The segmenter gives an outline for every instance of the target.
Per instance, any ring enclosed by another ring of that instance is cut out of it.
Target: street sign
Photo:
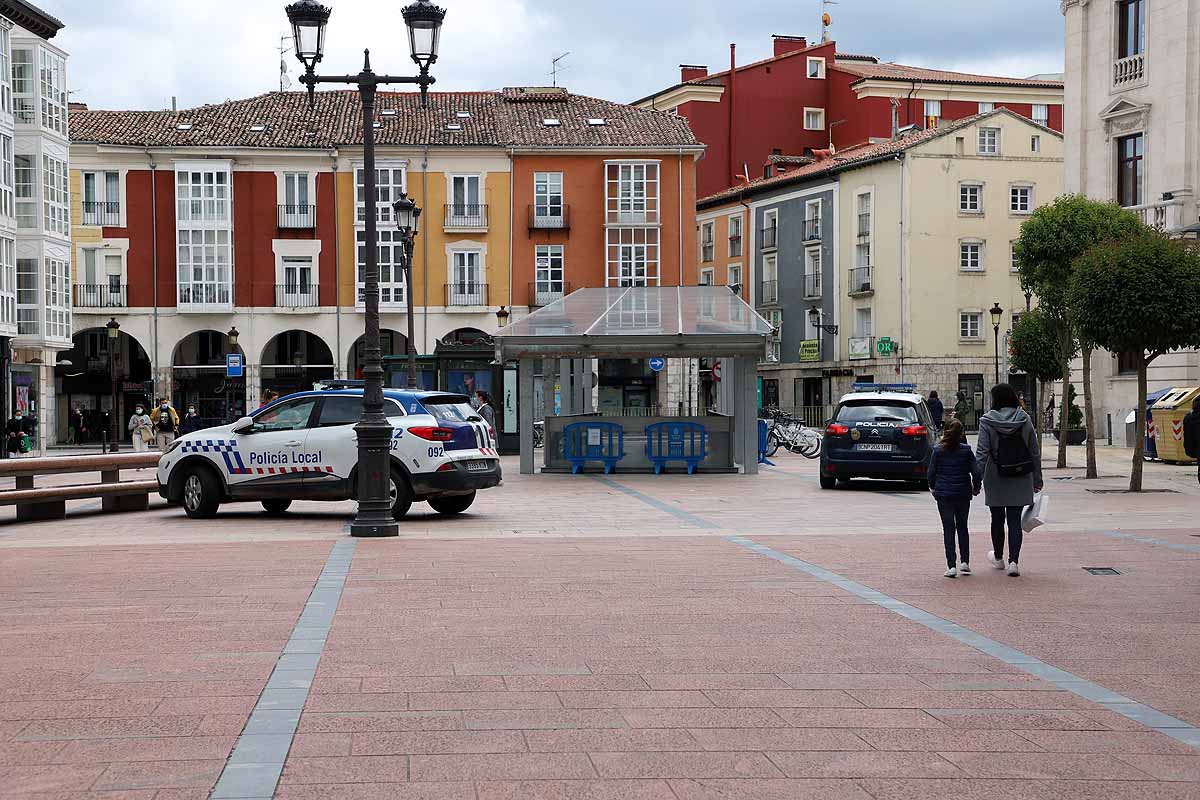
[[[666,360],[660,357],[650,358],[649,363],[650,369],[655,372],[660,372],[666,367]]]
[[[884,357],[893,355],[898,344],[889,337],[878,337],[876,345],[877,351],[879,355]]]
[[[228,354],[226,357],[226,378],[239,378],[244,376],[244,369],[243,356],[240,354]]]

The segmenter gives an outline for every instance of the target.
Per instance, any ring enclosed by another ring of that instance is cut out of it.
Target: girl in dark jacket
[[[929,486],[936,500],[943,527],[945,552],[948,566],[945,577],[954,578],[971,574],[969,544],[968,520],[972,498],[981,491],[983,472],[970,446],[966,444],[964,427],[958,419],[951,419],[946,425],[939,442],[933,453],[928,471]],[[958,554],[954,542],[957,534]]]

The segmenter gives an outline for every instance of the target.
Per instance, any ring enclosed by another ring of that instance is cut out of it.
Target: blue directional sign
[[[658,357],[649,359],[649,365],[652,371],[659,372],[665,368],[666,362],[664,358]]]
[[[239,378],[244,376],[244,367],[243,356],[240,354],[228,354],[226,358],[226,372],[227,378]]]

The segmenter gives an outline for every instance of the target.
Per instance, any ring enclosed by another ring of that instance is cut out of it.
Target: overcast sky
[[[737,42],[740,64],[771,55],[771,33],[819,37],[820,0],[565,0],[443,0],[448,10],[435,89],[474,90],[550,83],[551,58],[569,50],[560,83],[577,92],[627,102],[678,82],[680,63],[707,64],[715,71],[728,65],[728,43]],[[279,89],[279,37],[286,32],[285,0],[32,0],[67,25],[56,41],[71,53],[69,68],[73,98],[96,108],[167,108],[175,95],[181,108]],[[1057,0],[1009,0],[997,4],[972,0],[843,0],[830,8],[839,50],[915,65],[1021,77],[1062,70],[1063,23]],[[328,32],[327,72],[357,72],[363,47],[371,47],[375,70],[407,74],[411,68],[399,0],[326,0],[334,9]],[[289,53],[287,61],[293,82],[300,66]]]

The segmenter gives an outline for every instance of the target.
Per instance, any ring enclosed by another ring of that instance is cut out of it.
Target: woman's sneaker
[[[995,568],[1001,570],[1005,570],[1005,565],[1002,559],[996,557],[995,551],[988,551],[988,562]]]
[[[962,576],[971,575],[972,573],[971,569],[968,563],[964,562],[959,565],[958,571]]]
[[[949,567],[944,574],[944,577],[951,578],[956,578],[958,574],[956,567]]]
[[[1009,561],[1007,568],[1007,572],[1008,576],[1013,577],[1018,577],[1020,574],[1019,568],[1016,562]]]

